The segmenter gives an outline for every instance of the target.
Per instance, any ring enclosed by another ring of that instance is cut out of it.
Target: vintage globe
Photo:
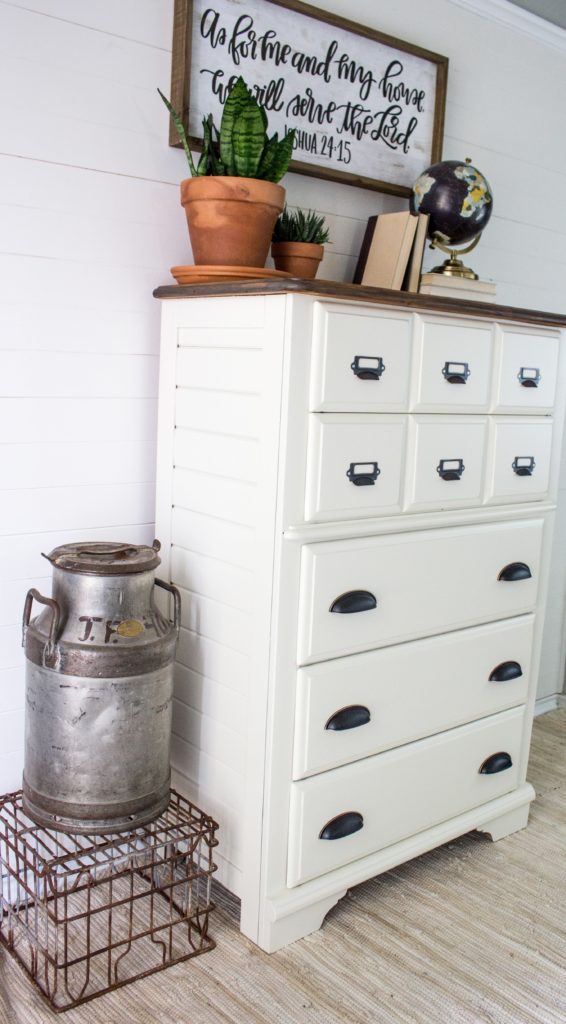
[[[470,162],[450,160],[437,163],[427,168],[414,184],[410,200],[411,213],[429,213],[428,236],[432,241],[440,235],[440,241],[449,247],[466,244],[481,234],[490,219],[493,207],[492,192],[486,179]]]

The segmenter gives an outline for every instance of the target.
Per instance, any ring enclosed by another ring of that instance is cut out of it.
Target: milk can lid
[[[99,576],[132,574],[152,570],[160,564],[158,553],[161,546],[159,541],[155,540],[152,546],[105,542],[77,542],[58,546],[48,554],[43,554],[54,566],[67,571]]]

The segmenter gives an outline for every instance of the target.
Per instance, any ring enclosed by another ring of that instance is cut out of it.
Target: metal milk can
[[[113,543],[71,543],[56,548],[46,557],[53,567],[52,598],[45,597],[32,588],[26,596],[23,618],[23,644],[26,656],[26,724],[23,798],[25,811],[38,824],[74,833],[104,833],[130,829],[159,815],[168,804],[170,780],[169,763],[174,653],[180,622],[180,595],[176,588],[154,577],[160,545],[156,540],[153,547]],[[154,604],[154,585],[172,593],[174,601],[174,622],[170,622]],[[30,622],[33,601],[46,607]]]

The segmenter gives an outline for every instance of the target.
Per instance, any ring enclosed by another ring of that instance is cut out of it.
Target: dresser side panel
[[[286,301],[285,295],[182,300],[164,304],[157,521],[157,528],[163,542],[163,574],[181,589],[183,607],[176,665],[172,749],[174,783],[220,822],[218,856],[220,880],[245,900],[248,909],[255,904],[259,868],[268,669],[274,547],[274,525],[277,485],[281,382]]]

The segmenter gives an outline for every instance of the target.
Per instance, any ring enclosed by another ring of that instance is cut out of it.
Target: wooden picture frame
[[[299,173],[402,196],[409,196],[412,184],[426,167],[441,159],[448,64],[448,58],[295,0],[248,0],[245,6],[236,0],[175,0],[171,101],[182,116],[192,145],[199,147],[201,118],[211,112],[219,126],[223,99],[231,79],[241,75],[267,109],[269,134],[296,126],[296,157],[289,168]],[[170,145],[179,145],[176,131],[172,125]]]

